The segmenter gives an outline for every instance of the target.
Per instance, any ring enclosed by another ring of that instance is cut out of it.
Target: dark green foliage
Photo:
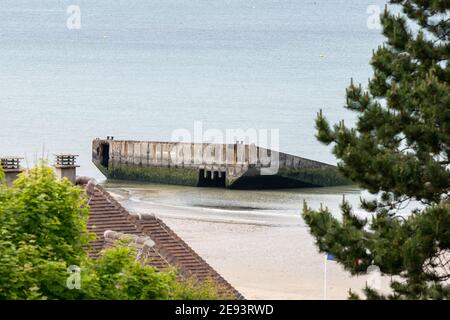
[[[83,249],[91,238],[86,229],[88,210],[83,190],[72,185],[66,180],[57,183],[51,168],[39,166],[20,176],[15,182],[14,187],[9,188],[0,183],[0,298],[7,299],[15,299],[54,298],[61,296],[63,284],[68,275],[67,271],[68,265],[80,265],[86,255]]]
[[[112,249],[104,250],[96,261],[90,260],[83,265],[82,272],[83,277],[81,290],[85,297],[90,299],[129,300],[179,299],[190,300],[219,299],[229,298],[233,299],[233,297],[219,296],[218,291],[218,286],[213,282],[198,283],[192,279],[182,280],[177,277],[177,273],[175,269],[163,272],[157,271],[154,267],[143,265],[136,260],[136,251],[134,247],[124,243]]]
[[[21,174],[12,187],[8,187],[0,181],[0,299],[181,299],[219,299],[218,288],[214,283],[197,283],[191,279],[181,280],[175,270],[160,272],[153,267],[140,264],[137,260],[136,250],[131,246],[119,244],[113,249],[104,250],[99,258],[95,260],[91,259],[86,252],[89,241],[94,238],[87,230],[88,209],[87,198],[83,189],[73,185],[66,179],[61,181],[57,180],[51,168],[41,165]],[[68,271],[69,266],[78,266],[80,270],[80,287],[73,289],[68,288],[67,281],[73,274]],[[0,179],[4,176],[0,167]]]
[[[337,219],[326,208],[315,212],[305,205],[303,215],[321,251],[331,252],[344,267],[353,274],[365,273],[369,265],[376,264],[385,275],[396,276],[392,282],[392,294],[386,297],[369,288],[364,291],[368,299],[433,299],[450,297],[450,287],[446,281],[450,278],[450,205],[449,201],[450,185],[450,64],[450,1],[391,0],[390,4],[401,5],[404,14],[393,15],[386,9],[381,19],[387,42],[374,52],[371,63],[375,72],[366,90],[352,82],[347,90],[346,108],[358,114],[355,128],[348,128],[342,122],[331,127],[320,111],[316,120],[317,137],[322,143],[334,145],[333,152],[339,160],[338,166],[341,173],[365,189],[378,196],[377,200],[362,200],[361,207],[371,214],[365,219],[357,218],[345,201],[342,207],[342,219]],[[407,217],[398,216],[399,209],[404,206],[414,200],[415,206]],[[350,298],[358,298],[353,292]]]

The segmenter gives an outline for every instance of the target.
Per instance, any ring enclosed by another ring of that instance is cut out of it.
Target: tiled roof
[[[161,220],[153,215],[147,215],[131,214],[116,201],[105,189],[90,180],[85,186],[89,199],[90,212],[88,224],[88,230],[95,233],[97,237],[92,243],[92,255],[96,256],[104,248],[113,246],[116,238],[131,236],[138,245],[139,260],[161,269],[171,266],[177,267],[182,277],[192,277],[200,281],[212,279],[220,286],[223,292],[235,296],[240,300],[244,297],[222,277],[204,260]]]
[[[171,266],[170,265],[161,254],[157,251],[155,242],[148,236],[127,234],[110,230],[106,230],[104,234],[104,248],[111,248],[116,245],[117,241],[127,239],[131,241],[137,247],[138,255],[138,260],[143,263],[151,265],[159,269],[163,269]]]

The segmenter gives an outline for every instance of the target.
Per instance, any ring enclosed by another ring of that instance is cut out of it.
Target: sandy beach
[[[301,216],[301,204],[304,199],[312,206],[317,208],[322,203],[328,205],[333,212],[339,212],[339,204],[342,199],[342,193],[356,208],[361,191],[353,188],[331,188],[276,191],[238,191],[208,188],[198,188],[117,182],[107,184],[108,189],[128,210],[145,214],[154,214],[160,218],[192,247],[199,254],[248,299],[324,299],[326,294],[326,299],[347,299],[349,290],[359,293],[370,276],[351,277],[336,261],[327,261],[326,286],[325,285],[325,254],[320,254]],[[386,290],[390,280],[385,278],[381,280],[381,289]]]
[[[306,228],[298,227],[273,227],[218,223],[167,218],[163,220],[172,228],[209,263],[241,292],[247,299],[324,299],[324,274],[325,260],[324,255],[318,253],[312,239],[307,232]],[[347,299],[349,289],[359,292],[366,282],[368,277],[352,277],[346,272],[335,261],[327,261],[327,274],[326,299]],[[388,284],[387,279],[382,279],[383,287]]]

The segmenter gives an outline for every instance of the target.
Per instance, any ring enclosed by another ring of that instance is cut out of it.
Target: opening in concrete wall
[[[199,172],[198,186],[201,187],[212,187],[225,188],[226,184],[226,173],[222,171],[219,178],[219,173],[218,171],[214,171],[206,170],[206,175],[205,173],[205,169],[200,169]]]
[[[100,162],[102,166],[107,167],[108,167],[109,163],[109,145],[108,143],[104,143],[100,145]]]

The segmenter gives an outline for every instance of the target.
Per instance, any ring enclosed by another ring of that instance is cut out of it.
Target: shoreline
[[[166,224],[178,234],[215,269],[248,299],[324,299],[324,272],[325,258],[324,254],[319,254],[305,227],[274,227],[201,221],[186,220],[161,217]],[[327,299],[347,299],[349,289],[359,294],[369,276],[352,277],[339,265],[333,261],[327,261]],[[384,287],[389,283],[385,280]]]
[[[303,193],[289,193],[287,198],[283,198],[287,193],[273,193],[270,202],[259,202],[261,194],[229,191],[224,194],[218,190],[168,186],[151,185],[143,186],[112,184],[109,191],[128,211],[143,214],[154,214],[161,219],[172,229],[209,264],[248,299],[324,299],[325,254],[319,253],[300,214],[301,200],[307,198],[315,207],[322,202],[329,203],[332,210],[337,210],[342,196],[339,192],[332,195],[328,193],[321,194]],[[369,276],[353,277],[336,262],[327,261],[327,299],[347,299],[349,289],[357,293],[365,286]],[[216,208],[234,205],[237,200],[242,207],[249,208],[255,203],[259,203],[259,209],[255,210],[234,212]],[[382,278],[382,291],[388,291],[389,279]],[[347,193],[350,200],[357,201],[360,192]],[[207,207],[212,203],[217,203],[216,207]],[[267,207],[273,208],[269,212],[263,209]],[[271,205],[284,203],[282,207]],[[207,205],[199,207],[195,204]],[[266,200],[268,194],[264,193]]]

